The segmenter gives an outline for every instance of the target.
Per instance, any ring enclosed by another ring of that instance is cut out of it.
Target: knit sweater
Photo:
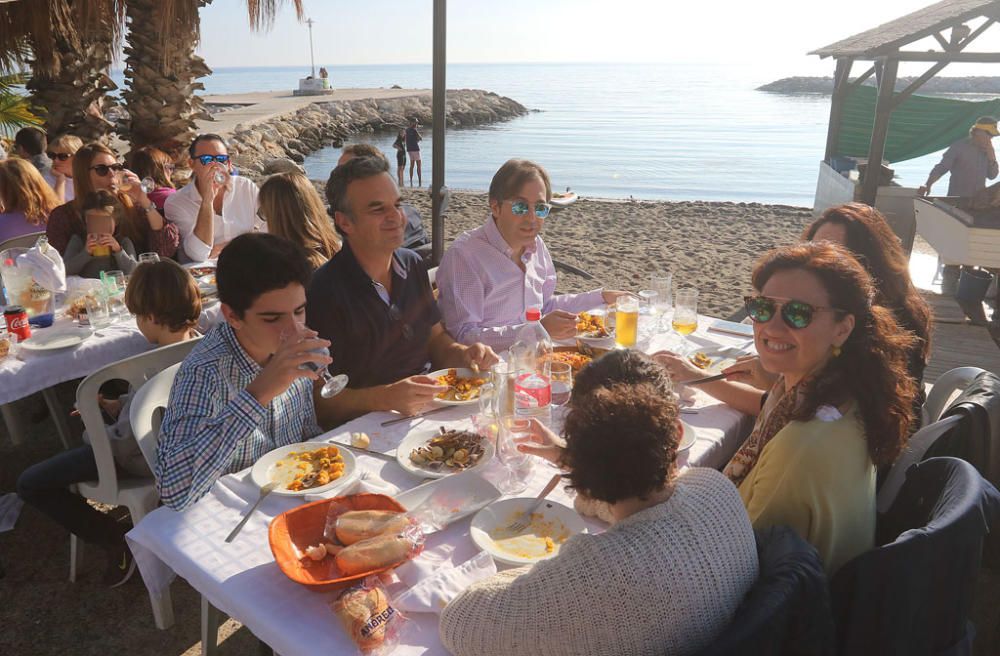
[[[444,647],[457,656],[579,655],[598,656],[665,656],[693,654],[710,642],[730,621],[743,597],[756,580],[758,567],[754,535],[736,489],[724,475],[709,469],[689,469],[678,478],[673,493],[665,502],[630,515],[601,535],[578,534],[567,541],[556,557],[530,567],[505,571],[476,584],[451,601],[441,615],[440,634]]]

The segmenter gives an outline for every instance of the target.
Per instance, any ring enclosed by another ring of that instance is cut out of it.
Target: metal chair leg
[[[206,597],[201,596],[201,650],[202,656],[214,656],[218,651],[218,629],[222,622],[224,617],[223,613],[216,608],[208,601]]]
[[[17,411],[16,406],[12,403],[8,403],[0,405],[0,413],[6,426],[11,443],[16,446],[22,443],[23,429],[23,425]]]
[[[70,534],[70,569],[69,578],[70,582],[76,582],[80,571],[82,571],[83,559],[83,549],[84,543],[74,534]]]

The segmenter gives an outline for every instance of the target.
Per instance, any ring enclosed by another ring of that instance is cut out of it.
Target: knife
[[[686,381],[678,384],[689,386],[698,385],[716,381],[725,379],[728,375],[724,373],[721,373],[716,375],[695,379],[690,381]]]
[[[451,409],[454,406],[447,406],[447,405],[431,409],[417,414],[392,419],[381,423],[383,427],[414,419],[425,417],[425,416]]]
[[[391,462],[397,462],[397,458],[393,455],[386,454],[368,449],[359,448],[330,439],[327,443],[338,447],[343,448],[355,453],[372,456],[381,459]]]

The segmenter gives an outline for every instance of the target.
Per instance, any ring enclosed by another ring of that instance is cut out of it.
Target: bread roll
[[[388,597],[380,587],[370,588],[352,588],[347,590],[334,602],[333,607],[345,630],[361,651],[366,653],[381,646],[385,640],[388,621],[394,611],[389,605]]]
[[[355,543],[346,547],[336,554],[336,563],[341,572],[345,575],[352,575],[398,564],[402,562],[408,558],[414,545],[411,540],[399,535],[382,535]]]
[[[402,513],[396,511],[378,510],[365,510],[363,511],[349,511],[344,513],[337,518],[335,528],[337,538],[343,545],[350,545],[363,540],[386,534],[395,534],[404,530],[408,523],[407,517]]]

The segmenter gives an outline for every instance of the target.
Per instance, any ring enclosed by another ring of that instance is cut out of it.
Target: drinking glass
[[[513,416],[508,416],[500,418],[500,429],[496,447],[498,460],[502,464],[504,472],[497,484],[498,489],[505,495],[517,494],[526,489],[531,467],[530,456],[518,450],[516,445],[520,441],[527,441],[530,435],[530,420]]]
[[[109,296],[121,293],[124,293],[126,285],[126,278],[124,272],[119,270],[106,271],[101,273],[101,279],[104,284],[106,292]]]
[[[658,322],[662,322],[671,309],[672,285],[672,274],[671,272],[653,274],[650,279],[649,289],[658,293],[654,302],[654,306],[658,315]]]
[[[472,419],[478,433],[489,440],[492,443],[496,445],[499,431],[499,426],[497,422],[496,409],[495,403],[496,399],[495,389],[492,383],[485,383],[479,389],[478,407],[479,411]]]
[[[85,304],[87,311],[88,320],[92,328],[96,330],[107,327],[111,324],[111,318],[107,303],[102,294],[100,292],[89,294],[85,297]]]
[[[156,186],[155,180],[149,176],[142,178],[140,183],[140,187],[143,193],[148,194],[155,190]]]
[[[623,297],[618,300],[616,304],[615,319],[615,340],[618,345],[627,348],[634,347],[637,341],[639,306],[638,300],[632,297]]]
[[[330,398],[337,395],[347,387],[350,378],[345,374],[339,374],[335,376],[330,374],[326,365],[320,365],[311,361],[303,364],[300,368],[305,368],[317,372],[325,383],[322,387],[320,393],[323,398]],[[325,347],[315,349],[311,352],[326,356],[330,355],[329,349]]]
[[[220,168],[216,168],[213,177],[214,181],[218,184],[223,184],[227,182],[228,176],[226,172]]]
[[[146,263],[152,263],[159,262],[160,258],[158,254],[154,252],[147,252],[139,255],[138,260],[139,264]]]
[[[571,393],[573,381],[573,370],[569,363],[558,361],[551,361],[550,366],[551,396],[551,403],[555,406],[563,406],[569,401]]]
[[[692,333],[697,329],[697,323],[698,319],[697,314],[698,292],[696,288],[690,287],[678,289],[675,295],[674,304],[674,313],[672,321],[672,328],[683,337]]]
[[[509,362],[498,361],[491,369],[491,375],[493,390],[493,402],[494,412],[497,417],[510,416],[515,415],[515,387],[518,370]]]

